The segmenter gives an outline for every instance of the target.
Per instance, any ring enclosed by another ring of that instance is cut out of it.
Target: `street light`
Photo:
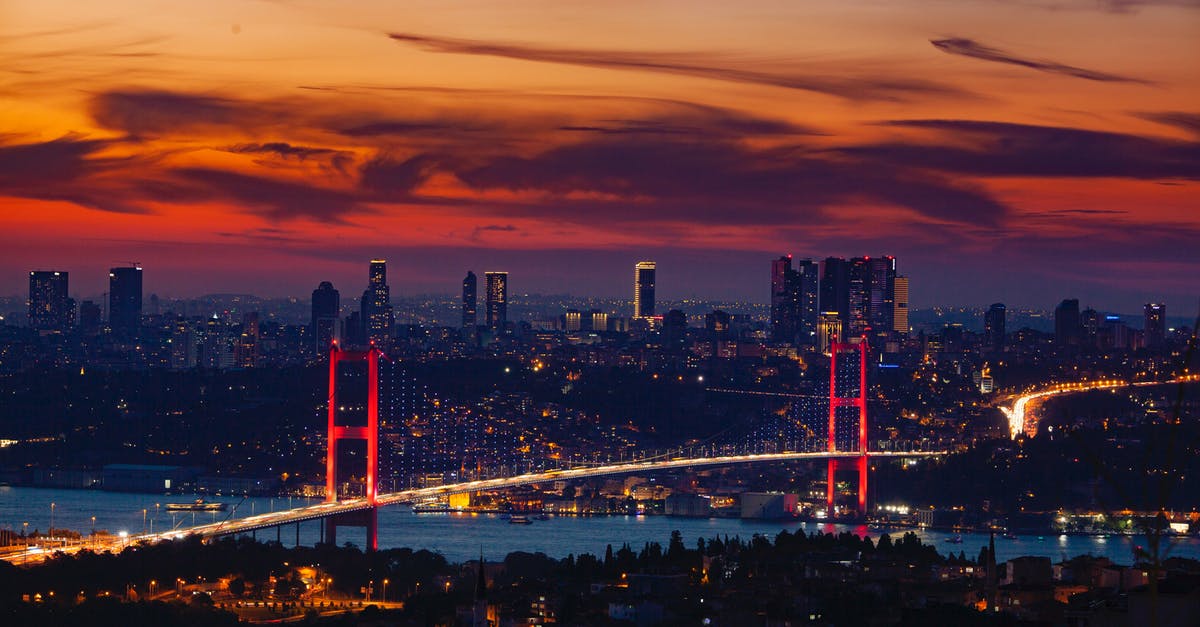
[[[386,578],[382,580],[382,588],[381,601],[386,602],[386,598],[387,586],[390,581]]]
[[[143,534],[145,534],[147,529],[147,508],[143,508],[142,513],[143,511]]]
[[[50,505],[50,524],[48,533],[51,538],[53,537],[54,516],[56,505],[53,501]]]
[[[95,528],[96,516],[92,515],[91,518],[91,536],[93,547],[94,549],[96,546],[96,541]]]

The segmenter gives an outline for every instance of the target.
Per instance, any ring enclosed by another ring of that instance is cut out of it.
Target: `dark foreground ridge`
[[[1120,567],[1086,555],[1053,566],[1047,558],[1020,558],[997,565],[984,548],[978,556],[943,556],[910,533],[894,541],[886,534],[876,542],[847,533],[808,535],[783,531],[775,537],[698,539],[690,548],[676,531],[666,545],[610,546],[603,556],[584,554],[556,560],[539,553],[512,552],[502,562],[451,564],[434,552],[398,548],[366,554],[352,545],[290,548],[243,538],[204,544],[192,540],[133,547],[121,553],[61,555],[28,569],[0,563],[0,621],[9,625],[215,625],[284,620],[333,625],[620,624],[799,625],[947,625],[1066,624],[1066,617],[1084,614],[1116,624],[1144,624],[1152,609],[1161,617],[1188,621],[1196,616],[1200,594],[1200,561],[1167,560],[1153,599],[1147,593],[1148,566]]]

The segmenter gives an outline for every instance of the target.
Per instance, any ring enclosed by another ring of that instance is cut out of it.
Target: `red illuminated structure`
[[[868,480],[868,440],[866,362],[867,341],[865,337],[855,344],[834,342],[831,346],[828,438],[828,452],[837,452],[836,433],[838,407],[857,407],[858,425],[859,429],[858,446],[860,456],[853,460],[828,459],[827,480],[827,515],[833,518],[836,488],[835,480],[840,461],[856,464],[858,473],[858,516],[866,515]],[[839,396],[837,386],[837,365],[839,353],[859,353],[859,378],[858,395],[853,397]]]
[[[384,353],[372,345],[368,351],[354,351],[342,350],[336,342],[331,345],[330,357],[328,411],[328,440],[326,486],[326,502],[336,502],[338,481],[337,466],[337,445],[340,440],[364,440],[366,445],[365,498],[370,505],[376,505],[378,467],[379,363]],[[338,425],[337,367],[340,362],[365,361],[367,366],[367,402],[365,426]],[[366,527],[367,536],[367,549],[373,551],[378,547],[377,509],[373,507],[363,510],[325,518],[324,541],[336,545],[336,527],[341,526]]]

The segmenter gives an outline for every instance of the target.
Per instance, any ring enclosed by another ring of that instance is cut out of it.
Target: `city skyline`
[[[802,259],[880,249],[905,260],[914,307],[955,302],[1048,306],[1067,294],[1125,312],[1159,300],[1178,313],[1195,309],[1197,262],[1189,252],[1199,237],[1196,65],[1200,11],[1192,2],[953,3],[913,0],[879,6],[687,3],[652,7],[543,3],[458,10],[367,2],[350,11],[314,5],[221,3],[148,15],[135,4],[10,5],[0,52],[6,116],[0,130],[0,203],[10,208],[0,250],[0,293],[19,294],[29,269],[65,269],[81,295],[102,281],[103,270],[138,258],[149,269],[145,291],[180,296],[217,292],[303,295],[321,280],[350,285],[364,256],[388,257],[397,293],[452,292],[463,268],[506,267],[526,292],[624,294],[628,260],[656,259],[662,299],[698,296],[762,301],[761,259],[790,253]]]

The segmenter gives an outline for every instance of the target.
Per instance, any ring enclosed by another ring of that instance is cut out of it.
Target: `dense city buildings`
[[[143,304],[143,272],[140,266],[112,268],[109,273],[109,310],[108,317],[109,327],[115,335],[126,337],[136,336],[140,329]]]
[[[461,293],[462,301],[462,327],[465,329],[474,329],[477,325],[477,277],[473,271],[468,271],[462,282],[462,289]]]
[[[798,260],[793,268],[793,258],[789,255],[772,261],[771,270],[771,313],[772,337],[775,342],[811,346],[816,342],[818,314],[818,265],[810,259]]]
[[[63,271],[31,271],[29,276],[28,321],[31,328],[43,331],[67,332],[75,325],[75,302],[69,296],[69,286],[68,273]]]
[[[654,316],[656,308],[655,289],[656,261],[639,261],[635,265],[633,292],[633,319],[648,318]]]
[[[319,353],[325,352],[336,338],[338,324],[340,320],[340,294],[329,281],[324,281],[312,292],[311,301],[311,317],[310,328],[315,341],[314,349]]]
[[[494,331],[502,331],[506,328],[508,321],[508,273],[500,271],[485,272],[485,325]]]

